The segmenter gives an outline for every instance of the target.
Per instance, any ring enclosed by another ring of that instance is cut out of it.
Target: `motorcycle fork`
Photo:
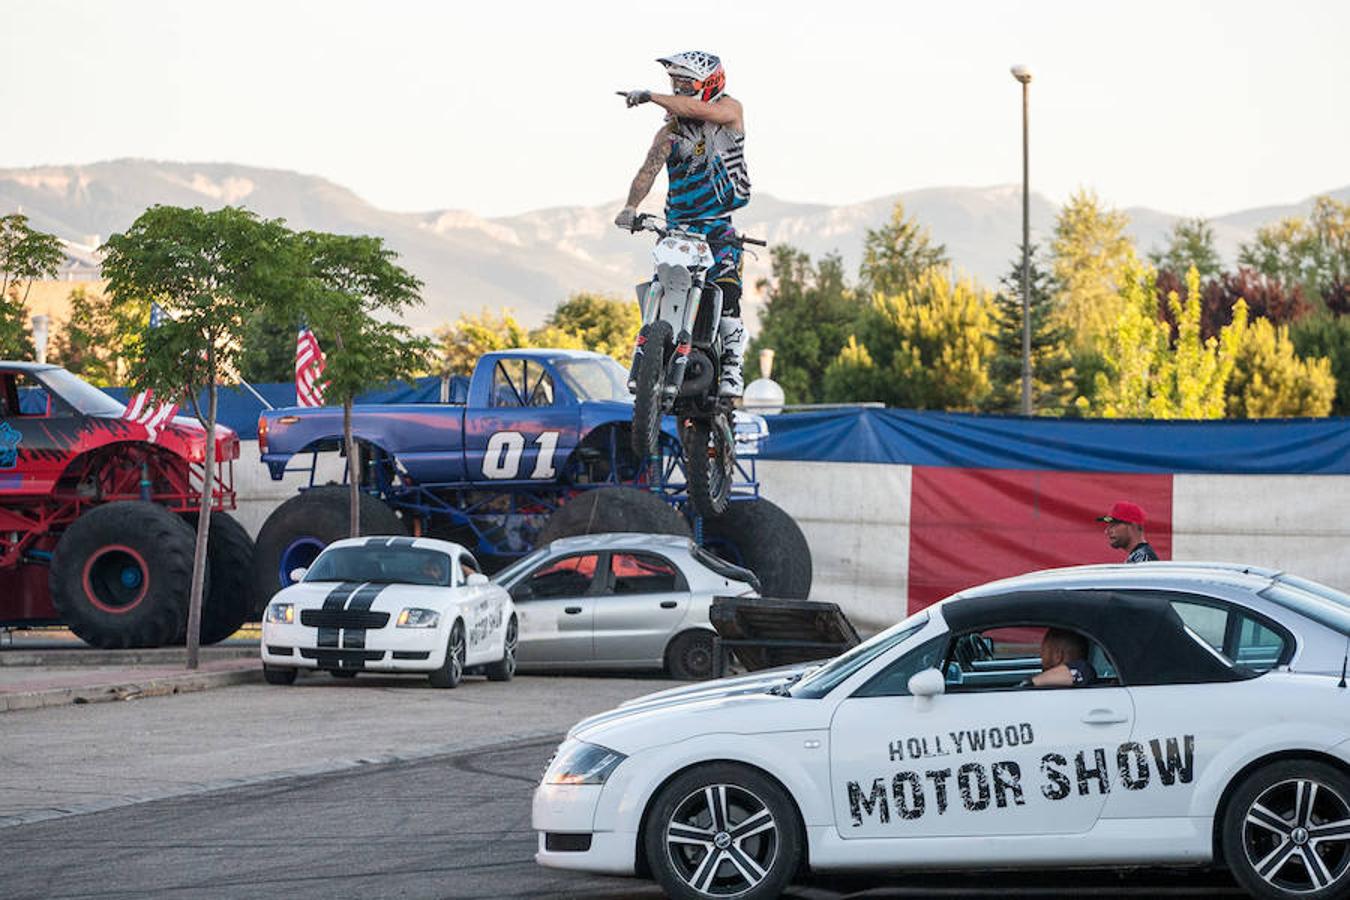
[[[662,289],[659,282],[653,281],[645,284],[646,290],[640,292],[640,311],[643,323],[635,342],[635,347],[627,382],[627,386],[630,392],[635,392],[637,385],[637,372],[648,341],[650,326],[654,318]]]
[[[668,401],[678,396],[684,380],[690,352],[692,347],[692,328],[697,315],[699,305],[702,301],[703,287],[701,280],[696,280],[690,288],[687,301],[684,306],[680,328],[676,338],[675,349],[668,366],[663,394]]]

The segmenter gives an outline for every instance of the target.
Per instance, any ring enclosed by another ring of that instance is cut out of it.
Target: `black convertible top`
[[[1044,626],[1065,628],[1083,633],[1101,645],[1116,666],[1123,685],[1146,685],[1234,681],[1250,677],[1253,673],[1229,664],[1188,633],[1170,601],[1195,599],[1193,594],[1161,590],[1118,592],[1106,590],[1028,590],[999,595],[957,599],[941,605],[944,618],[954,633],[1009,626]]]

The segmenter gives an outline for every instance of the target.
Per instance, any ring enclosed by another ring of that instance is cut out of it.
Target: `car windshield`
[[[1280,575],[1274,584],[1260,592],[1261,596],[1336,631],[1350,635],[1350,596],[1322,584],[1294,576]]]
[[[537,563],[543,560],[549,553],[548,547],[538,549],[523,557],[501,570],[491,577],[491,582],[502,585],[508,585],[522,573],[528,571]]]
[[[125,406],[99,389],[87,383],[75,375],[63,369],[55,368],[36,372],[37,377],[51,392],[64,400],[79,413],[96,416],[121,416],[125,410]]]
[[[856,672],[921,630],[929,621],[928,611],[922,611],[913,615],[835,658],[819,668],[809,672],[790,688],[789,695],[796,698],[820,699]]]
[[[369,582],[385,584],[405,584],[435,586],[449,586],[451,582],[451,557],[441,551],[406,547],[386,547],[346,546],[325,550],[305,574],[304,582]]]
[[[579,401],[608,401],[631,402],[631,395],[626,387],[627,373],[619,363],[607,356],[573,359],[559,359],[554,361],[554,366]]]

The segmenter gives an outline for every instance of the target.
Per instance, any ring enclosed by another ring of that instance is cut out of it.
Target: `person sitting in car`
[[[1044,635],[1041,646],[1042,672],[1030,679],[1031,685],[1037,687],[1071,687],[1091,684],[1097,680],[1097,673],[1089,661],[1089,643],[1082,635],[1065,629],[1049,628]]]
[[[448,584],[448,571],[443,561],[438,556],[428,555],[423,558],[421,565],[421,574],[428,584],[442,586]]]

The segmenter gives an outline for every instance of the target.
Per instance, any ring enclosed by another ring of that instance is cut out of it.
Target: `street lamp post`
[[[1011,66],[1011,74],[1022,86],[1023,159],[1022,200],[1022,272],[1021,283],[1022,317],[1022,354],[1021,411],[1023,415],[1032,415],[1031,374],[1031,354],[1029,296],[1029,193],[1028,86],[1032,77],[1029,68],[1022,64]]]

